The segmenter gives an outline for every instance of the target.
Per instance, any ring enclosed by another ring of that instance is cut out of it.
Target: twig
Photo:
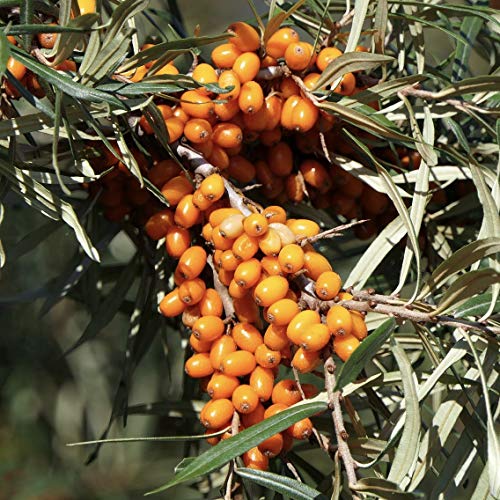
[[[314,236],[304,238],[300,240],[301,247],[308,243],[314,243],[320,239],[324,239],[336,237],[342,235],[341,232],[354,226],[367,222],[370,219],[365,219],[346,224],[340,225],[322,232]]]
[[[232,491],[234,475],[235,463],[234,458],[229,465],[229,469],[228,474],[226,480],[226,489],[224,497],[224,500],[231,500],[232,496]],[[238,412],[234,411],[231,423],[231,435],[234,436],[238,434],[240,424],[240,420]]]
[[[287,458],[285,454],[281,453],[280,456],[281,459],[290,471],[297,481],[302,482],[302,479],[298,473],[297,469],[295,467],[291,461]]]
[[[329,352],[324,363],[325,383],[325,387],[327,391],[328,399],[337,440],[338,452],[343,462],[348,480],[349,486],[357,484],[357,479],[355,469],[355,464],[350,451],[347,441],[348,435],[346,431],[342,416],[342,412],[340,402],[341,392],[334,390],[336,383],[335,370],[336,366],[334,361]],[[353,494],[354,499],[360,498]]]
[[[220,280],[214,264],[212,255],[208,255],[207,262],[212,269],[213,273],[214,288],[218,293],[221,298],[223,305],[225,315],[226,319],[234,317],[235,311],[233,301],[229,294],[227,289]]]

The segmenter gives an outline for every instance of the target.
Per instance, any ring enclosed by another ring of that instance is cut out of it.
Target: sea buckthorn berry
[[[273,229],[268,229],[264,235],[259,239],[259,247],[266,257],[267,256],[276,257],[279,253],[282,247],[281,239],[279,233]],[[268,274],[279,274],[277,273],[270,273]]]
[[[201,424],[210,429],[215,429],[223,427],[229,423],[234,413],[234,408],[232,402],[228,399],[218,399],[216,400],[212,400],[207,403],[200,414]]]
[[[173,222],[173,213],[171,209],[166,209],[158,212],[150,217],[146,223],[145,228],[146,234],[152,239],[156,241],[166,236],[168,229],[172,226]]]
[[[187,280],[182,283],[179,287],[179,295],[182,301],[189,305],[194,305],[198,303],[202,298],[206,290],[206,286],[204,281],[199,278],[196,278],[192,280]]]
[[[347,361],[352,354],[357,348],[361,342],[353,335],[334,336],[333,348],[336,355],[343,361]]]
[[[244,260],[249,260],[256,254],[259,249],[258,243],[258,239],[250,236],[243,232],[234,242],[232,248],[233,252],[237,259]]]
[[[165,124],[169,138],[168,143],[172,143],[178,140],[182,136],[184,129],[184,122],[177,118],[172,117],[165,120]]]
[[[225,326],[222,320],[217,316],[203,316],[195,322],[192,328],[192,333],[199,339],[205,341],[213,341],[219,337],[224,333]]]
[[[211,117],[214,113],[214,105],[210,98],[202,95],[196,91],[190,90],[182,94],[180,102],[182,109],[189,115],[193,117],[206,119]]]
[[[11,56],[9,56],[7,62],[6,69],[8,69],[17,80],[21,80],[25,76],[27,71],[26,67]]]
[[[248,235],[253,237],[257,237],[261,236],[265,234],[268,228],[268,223],[266,218],[261,214],[256,213],[248,216],[243,220],[243,226],[244,230]]]
[[[319,117],[319,110],[309,99],[301,98],[299,102],[293,107],[291,119],[292,129],[298,132],[305,133],[312,129],[316,124]]]
[[[289,145],[285,142],[281,142],[269,148],[267,158],[269,167],[274,174],[281,177],[285,177],[289,175],[293,168],[293,152]]]
[[[242,85],[238,99],[239,106],[242,112],[248,114],[255,113],[261,109],[264,104],[264,96],[262,88],[257,82],[253,81],[248,81]]]
[[[241,261],[236,258],[233,253],[232,250],[224,250],[220,258],[220,264],[223,269],[227,271],[235,271]]]
[[[355,336],[360,341],[364,339],[368,334],[367,328],[365,320],[363,316],[357,314],[353,314],[355,311],[351,312],[352,326],[351,334]]]
[[[240,349],[247,351],[254,354],[256,350],[259,345],[263,344],[263,338],[260,332],[256,327],[249,323],[237,323],[233,328],[231,333],[232,337]]]
[[[228,354],[237,350],[236,344],[231,336],[223,335],[214,341],[211,345],[210,352],[210,356],[209,354],[211,364],[214,369],[218,369],[220,366],[223,357]]]
[[[243,184],[249,183],[255,176],[256,171],[254,165],[244,157],[240,155],[235,155],[230,158],[230,164],[227,171],[230,177]]]
[[[278,126],[271,130],[265,130],[259,134],[259,139],[261,143],[266,146],[272,146],[276,144],[281,141],[282,135],[281,127]]]
[[[320,299],[325,300],[331,300],[336,297],[339,292],[341,288],[342,282],[340,276],[336,273],[332,271],[328,271],[320,274],[316,280],[315,289],[316,294]]]
[[[221,438],[221,436],[214,436],[212,437],[208,437],[205,439],[208,444],[212,446],[214,446],[220,442]],[[205,431],[205,435],[209,435],[214,433],[218,431],[219,429],[208,429]]]
[[[331,337],[331,333],[328,327],[324,324],[321,323],[319,324],[310,325],[305,331],[303,331],[300,337],[300,343],[301,347],[308,351],[319,351],[325,347],[329,342]]]
[[[285,182],[285,186],[288,200],[294,203],[299,203],[303,201],[305,194],[305,188],[303,180],[300,174],[293,173],[287,177]]]
[[[206,251],[200,246],[192,246],[185,251],[181,256],[178,265],[178,267],[182,275],[187,279],[193,279],[199,275],[203,270],[205,266],[207,258]]]
[[[224,89],[232,87],[231,90],[226,91],[219,94],[218,99],[221,100],[223,99],[229,101],[237,99],[240,93],[241,89],[241,83],[239,78],[237,74],[232,70],[226,70],[221,73],[218,80],[218,86]],[[234,116],[240,111],[239,106],[236,106],[236,112],[232,115]]]
[[[275,351],[270,349],[264,344],[259,345],[255,352],[255,357],[257,364],[264,368],[270,369],[279,366],[281,359],[281,355],[279,350]]]
[[[226,271],[223,269],[218,270],[218,275],[219,279],[224,286],[229,287],[234,276],[234,272]]]
[[[187,122],[190,118],[190,116],[184,111],[180,105],[176,105],[172,110],[173,112],[173,116],[179,119],[184,123],[188,123]]]
[[[300,88],[291,77],[287,77],[282,80],[280,84],[280,90],[282,98],[287,99],[293,95],[298,96],[300,95]]]
[[[347,292],[344,292],[342,291],[338,293],[338,296],[339,300],[344,301],[351,300],[353,299],[353,295]]]
[[[252,426],[260,422],[264,419],[264,414],[265,410],[262,404],[259,403],[254,411],[250,413],[241,415],[241,421],[244,427],[247,428]]]
[[[309,90],[313,90],[315,87],[317,82],[321,76],[321,74],[312,72],[313,73],[309,73],[304,77],[303,82],[305,87]]]
[[[77,2],[79,7],[80,15],[90,14],[91,13],[95,13],[96,11],[96,1],[94,0],[78,0]]]
[[[245,323],[252,323],[259,327],[261,322],[260,317],[260,312],[258,307],[253,300],[251,294],[247,294],[243,297],[238,299],[233,300],[234,310],[235,308],[235,314],[239,321]]]
[[[285,297],[289,289],[289,284],[287,279],[281,276],[271,276],[264,279],[255,287],[254,294],[255,301],[259,306],[268,307]]]
[[[186,279],[182,276],[181,275],[177,267],[174,271],[174,276],[173,274],[174,280],[174,282],[176,286],[180,286],[185,280]]]
[[[193,200],[193,196],[194,195],[190,194],[183,197],[177,206],[175,211],[174,220],[177,225],[185,228],[189,228],[198,223],[200,217],[201,211],[194,205]]]
[[[285,210],[281,207],[276,205],[266,207],[262,213],[266,218],[269,224],[274,223],[286,223],[286,214]]]
[[[235,61],[232,67],[232,69],[237,75],[241,83],[244,83],[253,80],[257,75],[259,71],[260,67],[260,58],[256,53],[252,52],[243,52]]]
[[[154,76],[161,75],[175,75],[179,74],[179,71],[172,62],[169,62],[154,72]]]
[[[250,290],[246,288],[241,286],[235,281],[234,276],[230,283],[228,287],[228,292],[232,299],[241,299],[247,296]]]
[[[218,174],[212,174],[205,178],[200,185],[199,188],[202,194],[208,199],[212,201],[216,201],[223,197],[225,191],[224,182],[223,178]]]
[[[304,251],[299,245],[295,244],[288,244],[283,247],[279,253],[278,258],[282,271],[286,273],[295,273],[299,271],[303,267],[304,263]]]
[[[185,370],[188,375],[192,378],[200,378],[205,377],[212,374],[214,370],[210,362],[210,357],[208,353],[196,353],[187,360],[185,364]]]
[[[187,307],[182,314],[182,318],[181,319],[183,324],[188,327],[191,328],[194,324],[201,316],[198,305],[196,303],[195,305]]]
[[[257,31],[250,25],[244,22],[235,22],[228,26],[228,31],[234,33],[234,36],[229,39],[229,42],[237,47],[240,51],[247,52],[247,51],[252,52],[258,50],[260,47],[260,37]]]
[[[240,127],[234,123],[228,122],[218,123],[214,128],[212,138],[213,142],[217,145],[224,148],[231,148],[236,147],[242,143],[243,137],[243,133]]]
[[[213,142],[212,152],[207,158],[209,163],[216,167],[220,170],[226,169],[229,165],[229,157],[226,150]]]
[[[264,402],[270,399],[272,394],[274,381],[275,377],[273,371],[269,368],[265,368],[261,366],[257,366],[250,375],[249,384],[255,391],[260,401]]]
[[[244,453],[242,457],[245,467],[252,469],[264,471],[268,469],[269,465],[269,461],[268,457],[261,452],[258,447],[254,447]]]
[[[356,81],[355,77],[353,73],[346,73],[342,78],[341,82],[339,84],[334,90],[334,92],[347,96],[352,94],[354,92],[356,85]]]
[[[284,379],[275,384],[272,393],[272,402],[276,404],[277,403],[283,404],[287,406],[290,406],[297,403],[302,400],[301,394],[296,382],[290,379]]]
[[[183,175],[179,175],[172,178],[166,183],[162,187],[161,191],[163,195],[167,200],[171,206],[176,206],[185,195],[192,193],[194,189],[190,181]]]
[[[231,397],[235,389],[239,386],[240,382],[236,377],[221,373],[215,372],[208,383],[207,388],[207,392],[213,400],[222,399],[227,399]]]
[[[264,419],[266,419],[276,415],[277,414],[288,409],[288,405],[281,403],[276,403],[271,405],[265,410],[264,415]]]
[[[220,226],[216,226],[212,231],[210,240],[213,244],[215,248],[224,251],[231,249],[234,241],[234,239],[226,237],[220,230]]]
[[[258,445],[258,449],[266,456],[270,458],[276,457],[282,451],[284,442],[282,433],[278,433],[263,441]]]
[[[287,225],[294,234],[299,237],[304,238],[316,236],[320,232],[320,228],[318,224],[312,220],[306,219],[290,219],[287,223]]]
[[[310,372],[316,368],[320,362],[320,353],[316,351],[307,351],[302,348],[299,348],[294,355],[292,360],[291,365],[301,373],[306,373]]]
[[[329,310],[327,314],[326,322],[328,327],[332,334],[336,336],[340,336],[351,335],[353,324],[352,320],[353,316],[346,308],[340,305],[333,305]]]
[[[155,165],[147,172],[147,176],[150,181],[158,188],[160,188],[164,185],[171,179],[175,176],[179,174],[180,168],[177,163],[172,160],[162,160]]]
[[[285,326],[279,326],[272,324],[267,327],[263,340],[266,346],[273,350],[277,351],[281,351],[283,349],[289,344],[289,340],[286,333],[287,327]]]
[[[235,44],[229,43],[225,43],[227,44],[222,44],[214,48],[211,54],[212,60],[217,67],[222,68],[231,68],[238,56],[243,52],[234,45]]]
[[[261,59],[261,68],[265,68],[278,65],[278,63],[277,59],[269,55],[267,55]]]
[[[243,218],[241,212],[237,209],[227,207],[229,208],[218,208],[211,212],[209,216],[209,223],[214,227],[221,224],[224,220],[230,216],[235,215],[239,215]]]
[[[332,267],[328,260],[322,255],[317,252],[313,251],[305,251],[304,258],[304,268],[307,270],[306,275],[315,281],[323,272],[332,271]]]
[[[191,142],[197,144],[206,142],[210,140],[212,133],[212,127],[208,121],[204,119],[198,118],[189,119],[185,124],[183,133],[186,138]]]
[[[203,85],[208,84],[212,84],[217,83],[218,79],[217,73],[213,67],[209,64],[203,63],[199,63],[193,71],[192,78],[199,83]],[[203,87],[196,90],[205,95],[209,94],[211,92]]]
[[[251,386],[246,384],[242,384],[237,387],[233,393],[232,397],[232,401],[233,405],[238,412],[245,414],[252,413],[257,407],[259,403],[259,398],[256,392]]]
[[[265,46],[267,54],[277,59],[284,57],[286,50],[291,43],[296,43],[300,41],[300,38],[298,34],[295,30],[291,28],[286,27],[278,30],[269,38]]]
[[[230,215],[223,220],[219,226],[221,234],[224,238],[234,239],[238,237],[243,234],[244,230],[243,225],[244,216],[239,213]]]
[[[281,299],[269,306],[265,319],[270,323],[280,326],[284,325],[288,325],[293,318],[300,312],[298,304],[294,301],[290,299],[284,298],[286,299]]]
[[[241,350],[229,354],[224,357],[221,363],[220,370],[227,375],[231,375],[237,377],[248,375],[255,369],[256,365],[255,356],[250,352],[245,350]]]
[[[199,189],[198,189],[194,191],[192,201],[195,207],[202,211],[206,210],[211,206],[213,202],[205,197]]]
[[[335,59],[342,55],[342,52],[338,49],[334,47],[328,47],[321,50],[318,54],[316,61],[316,65],[322,73],[330,63]]]
[[[37,36],[38,42],[42,48],[49,49],[50,49],[54,48],[57,38],[57,33],[39,33],[35,36]]]
[[[262,267],[259,260],[253,258],[239,264],[235,271],[234,279],[239,286],[248,289],[254,286],[259,280],[261,276]]]
[[[178,289],[176,288],[165,296],[161,301],[159,305],[160,312],[167,317],[174,317],[181,314],[184,310],[186,308],[186,304],[180,298]]]
[[[303,42],[293,42],[287,47],[284,55],[286,64],[291,70],[296,71],[300,71],[306,69],[310,64],[312,60],[312,52],[310,44]]]
[[[331,189],[332,184],[331,180],[326,169],[322,164],[317,161],[312,159],[309,159],[302,162],[299,169],[303,176],[306,183],[312,186],[317,189],[321,192],[326,192]]]
[[[198,339],[192,334],[191,334],[189,339],[189,343],[192,349],[196,352],[201,353],[206,352],[206,353],[210,352],[211,347],[213,342],[209,341],[201,341]]]
[[[175,226],[171,226],[167,231],[165,244],[167,253],[172,257],[176,258],[180,258],[183,253],[189,248],[191,241],[191,237],[190,233],[188,229]]]
[[[301,345],[301,337],[302,333],[308,329],[312,325],[321,323],[321,319],[319,314],[317,311],[309,310],[305,310],[298,313],[287,326],[286,333],[287,336],[290,341],[297,345]]]
[[[292,437],[296,439],[303,440],[308,439],[311,435],[313,431],[313,426],[311,421],[309,418],[305,418],[293,424],[286,430]]]
[[[288,97],[285,102],[282,108],[280,116],[280,122],[281,126],[287,129],[291,130],[295,128],[293,117],[294,110],[302,99],[299,95],[293,95]]]

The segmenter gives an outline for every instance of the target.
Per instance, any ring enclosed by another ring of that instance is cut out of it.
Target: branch
[[[225,315],[227,319],[234,317],[235,311],[233,301],[231,297],[229,296],[228,289],[222,284],[220,280],[214,264],[212,255],[208,255],[207,262],[212,269],[213,273],[213,277],[214,287],[217,292],[221,298],[223,305]]]
[[[363,223],[368,221],[369,219],[362,220],[356,221],[338,226],[335,227],[322,232],[314,236],[304,238],[300,240],[300,245],[303,246],[308,243],[314,243],[321,239],[334,238],[332,237],[342,236],[342,231],[343,231],[352,227]]]

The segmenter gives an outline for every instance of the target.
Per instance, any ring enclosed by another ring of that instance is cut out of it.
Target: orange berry
[[[291,365],[301,373],[306,373],[310,372],[315,369],[320,362],[320,353],[316,351],[306,351],[301,346],[296,352],[292,360]]]
[[[189,115],[196,118],[209,119],[214,113],[214,105],[210,98],[199,93],[193,90],[189,90],[182,94],[180,102],[182,109]]]
[[[271,405],[265,410],[264,415],[264,419],[270,418],[271,417],[287,409],[288,409],[288,405],[280,403],[276,403]]]
[[[360,341],[353,335],[334,336],[333,348],[335,353],[342,361],[346,362],[359,345]]]
[[[283,98],[287,99],[291,96],[296,95],[300,95],[300,88],[291,77],[287,77],[282,80],[280,84],[280,91]]]
[[[260,344],[255,351],[255,357],[257,364],[264,368],[268,368],[270,369],[279,366],[281,359],[281,355],[279,350],[275,351],[270,349],[264,344]]]
[[[229,238],[224,235],[226,234],[221,232],[220,226],[216,226],[213,230],[211,236],[211,241],[216,249],[224,251],[231,249],[234,242],[234,238]]]
[[[257,366],[252,372],[250,376],[249,384],[253,389],[256,393],[261,402],[269,400],[272,394],[274,381],[275,377],[273,371],[269,368],[265,368],[261,366]]]
[[[299,95],[290,95],[286,100],[281,110],[280,118],[280,122],[281,126],[287,129],[291,130],[295,128],[293,117],[294,110],[302,99]]]
[[[234,123],[228,122],[224,122],[216,125],[213,130],[212,141],[217,145],[224,148],[232,148],[237,146],[242,143],[243,137],[243,133],[240,127]]]
[[[173,110],[173,116],[179,119],[184,123],[186,123],[190,118],[190,116],[184,111],[180,105],[177,105]]]
[[[166,209],[158,212],[150,217],[147,221],[145,225],[145,230],[148,236],[152,239],[156,241],[165,237],[169,229],[173,223],[173,213],[171,209]]]
[[[230,215],[223,220],[220,224],[220,231],[222,236],[228,238],[234,239],[242,235],[244,231],[243,224],[244,216],[240,213]]]
[[[227,335],[222,335],[212,343],[209,356],[211,364],[214,369],[218,369],[222,361],[222,358],[228,354],[237,350],[236,344],[231,336]]]
[[[315,281],[323,272],[332,271],[332,267],[328,260],[322,255],[314,251],[306,251],[304,255],[304,267],[307,271],[306,275]]]
[[[246,288],[241,286],[235,281],[233,274],[233,278],[230,283],[228,287],[228,292],[232,299],[241,299],[247,296],[249,292],[250,291]]]
[[[200,246],[192,246],[185,251],[181,256],[179,260],[178,267],[182,275],[187,279],[192,279],[198,276],[203,270],[205,266],[207,258],[206,251]]]
[[[255,176],[255,168],[253,164],[241,155],[235,155],[230,158],[230,164],[227,170],[228,175],[233,178],[239,182],[245,184],[250,182]]]
[[[186,308],[186,304],[181,300],[178,289],[176,288],[165,296],[161,301],[159,305],[160,312],[167,317],[174,317],[181,314],[184,310]]]
[[[279,455],[283,448],[283,444],[284,442],[282,433],[278,433],[263,441],[258,445],[258,449],[266,456],[270,458],[277,457],[275,456]]]
[[[258,55],[253,52],[244,52],[236,59],[231,69],[235,72],[239,79],[240,83],[244,83],[253,80],[257,75],[259,71],[260,67],[260,59]]]
[[[234,44],[230,43],[225,43],[227,44],[222,44],[214,48],[211,55],[212,60],[217,67],[222,68],[231,68],[237,58],[242,52]]]
[[[290,341],[297,345],[301,345],[301,336],[303,332],[307,330],[310,326],[321,323],[321,319],[319,314],[317,311],[309,310],[305,310],[298,313],[287,326],[286,333],[287,336]]]
[[[179,175],[172,178],[167,182],[163,185],[161,191],[163,195],[167,200],[171,206],[177,205],[184,196],[193,192],[194,190],[192,185],[190,181],[183,175]]]
[[[9,56],[7,61],[6,68],[6,69],[10,71],[14,77],[18,80],[22,80],[22,79],[26,74],[27,70],[26,67],[11,56]]]
[[[268,307],[285,297],[289,289],[289,284],[287,279],[281,276],[271,276],[264,279],[256,286],[254,293],[255,302],[260,306],[264,307]]]
[[[215,400],[211,400],[205,405],[200,414],[200,421],[206,428],[213,429],[221,428],[229,424],[234,412],[234,408],[232,402],[228,399],[219,399]]]
[[[329,310],[327,314],[326,322],[328,327],[332,334],[336,336],[340,336],[351,335],[353,328],[353,315],[344,307],[340,305],[333,305]]]
[[[272,324],[267,327],[263,340],[266,346],[275,351],[280,351],[287,347],[289,343],[289,339],[286,334],[287,326],[279,326]]]
[[[262,88],[257,82],[253,81],[248,81],[242,85],[238,99],[239,106],[242,112],[250,114],[255,113],[263,107],[264,103],[264,96]]]
[[[220,370],[227,375],[238,377],[244,376],[249,374],[256,368],[256,363],[254,355],[250,352],[246,350],[241,350],[229,354],[224,357],[221,363]]]
[[[302,400],[302,397],[299,388],[296,383],[296,382],[290,379],[284,379],[275,384],[272,393],[272,402],[276,404],[277,403],[283,404],[287,406],[290,406],[297,403]]]
[[[233,87],[232,89],[225,92],[221,92],[218,97],[219,100],[223,99],[228,101],[235,100],[239,96],[241,89],[241,83],[239,77],[235,71],[231,70],[226,70],[221,73],[218,80],[218,86],[223,89]],[[237,109],[233,116],[236,115],[239,110],[239,106],[230,109]]]
[[[224,180],[219,174],[212,174],[205,178],[200,185],[199,188],[202,194],[208,199],[212,201],[216,201],[223,197],[225,191]]]
[[[209,445],[214,446],[220,442],[221,438],[221,436],[213,436],[215,437],[210,437],[206,438],[206,441]],[[213,433],[218,431],[220,429],[214,430],[216,429],[208,429],[205,431],[205,435],[209,435]]]
[[[281,207],[276,205],[268,206],[268,207],[264,209],[263,214],[266,218],[269,224],[274,223],[286,223],[286,214],[285,210]]]
[[[175,211],[174,220],[177,225],[181,227],[188,228],[192,227],[199,222],[200,218],[201,211],[197,208],[193,202],[193,194],[188,194],[183,197],[178,204]]]
[[[172,109],[169,105],[162,104],[157,105],[157,109],[160,113],[164,121],[165,120],[174,116]],[[143,130],[147,134],[153,134],[154,130],[148,121],[144,114],[139,121],[139,124]]]
[[[315,104],[307,98],[301,98],[297,104],[293,107],[291,119],[291,128],[298,132],[305,133],[312,129],[318,120],[319,116],[319,111]]]
[[[336,297],[339,292],[341,288],[342,282],[340,276],[336,273],[332,271],[328,271],[320,274],[316,280],[315,289],[316,294],[320,299],[325,300],[331,300]]]
[[[212,133],[212,127],[208,121],[204,119],[198,118],[189,119],[185,124],[183,133],[186,138],[191,142],[197,144],[206,142],[210,140]]]
[[[260,143],[266,146],[272,146],[276,144],[281,140],[282,136],[281,127],[277,127],[272,130],[265,130],[259,134]]]
[[[205,197],[199,189],[198,189],[194,191],[192,201],[195,207],[199,209],[201,211],[205,211],[211,206],[213,202]]]
[[[254,286],[259,280],[261,276],[261,272],[262,268],[259,260],[253,258],[239,264],[235,271],[234,278],[238,286],[248,289]]]
[[[242,457],[245,467],[252,469],[264,471],[268,470],[269,462],[268,457],[261,452],[258,447],[254,447],[244,453]]]
[[[365,320],[363,316],[357,314],[353,311],[351,314],[352,324],[352,328],[351,333],[360,341],[364,339],[368,334],[367,328]]]
[[[256,254],[259,249],[258,243],[258,239],[250,236],[245,233],[243,233],[235,240],[232,246],[232,250],[237,259],[244,260],[249,260]]]
[[[245,414],[252,413],[257,407],[259,403],[259,398],[257,394],[254,389],[250,386],[246,384],[242,384],[237,387],[233,393],[232,397],[232,401],[233,405],[238,412]]]
[[[289,219],[287,222],[287,226],[297,237],[304,238],[315,236],[320,233],[320,228],[318,224],[312,220],[306,219]]]
[[[264,419],[264,414],[265,410],[262,404],[259,403],[254,411],[250,413],[241,415],[241,421],[244,427],[247,428],[260,422]]]
[[[187,280],[182,283],[179,287],[179,295],[182,301],[189,305],[194,305],[198,303],[202,298],[206,290],[206,286],[204,281],[198,278],[191,280]]]
[[[199,63],[193,71],[192,76],[193,79],[202,85],[208,84],[212,84],[217,83],[218,79],[217,73],[213,67],[209,64],[203,63]],[[211,92],[207,90],[203,86],[196,90],[201,94],[206,95]]]
[[[304,183],[302,178],[299,174],[295,174],[293,173],[287,177],[285,182],[285,186],[288,200],[294,203],[299,203],[303,201],[305,194]]]
[[[175,176],[179,174],[180,168],[177,163],[172,160],[164,160],[159,162],[155,165],[147,172],[147,176],[150,181],[158,188],[162,188],[167,182]]]
[[[172,117],[165,120],[165,124],[168,134],[169,139],[168,142],[169,144],[174,142],[178,140],[182,136],[184,129],[184,122],[177,118]]]
[[[172,257],[178,258],[189,248],[191,241],[191,237],[190,233],[188,229],[182,228],[175,226],[171,226],[167,231],[165,244],[167,253]]]
[[[274,174],[281,177],[285,177],[289,175],[293,168],[293,152],[289,145],[285,142],[279,142],[279,143],[269,148],[267,158],[269,167]]]
[[[324,324],[321,323],[319,324],[310,325],[307,330],[303,331],[300,337],[300,343],[301,347],[308,351],[319,351],[325,347],[329,342],[331,337],[331,333],[328,327]]]
[[[329,190],[332,184],[330,178],[326,169],[322,164],[315,160],[309,159],[302,162],[299,169],[303,176],[306,183],[316,188],[321,192],[325,192]]]
[[[291,70],[296,71],[300,71],[305,69],[311,64],[313,53],[312,55],[311,45],[306,42],[293,42],[287,47],[284,55],[286,64]]]
[[[342,55],[342,52],[338,49],[334,47],[328,47],[321,50],[318,54],[316,61],[316,65],[322,73],[330,63],[335,59]]]
[[[224,322],[217,316],[202,316],[195,322],[192,328],[192,332],[194,336],[200,340],[205,341],[213,341],[219,337],[224,333],[225,327]]]
[[[285,298],[279,300],[275,302],[269,306],[265,319],[270,323],[280,326],[284,325],[288,325],[293,318],[300,312],[298,304],[292,299]]]
[[[287,433],[289,433],[292,437],[296,439],[303,440],[308,439],[311,435],[313,430],[313,426],[311,421],[309,418],[305,418],[293,424],[287,429]]]
[[[300,38],[298,34],[294,29],[287,27],[278,30],[269,38],[266,44],[266,53],[272,57],[276,58],[276,59],[284,57],[286,50],[291,43],[296,43],[300,41]]]
[[[214,370],[210,362],[210,357],[208,353],[196,353],[187,360],[185,364],[185,370],[188,375],[192,378],[200,378],[205,377],[212,374]]]
[[[212,152],[207,158],[209,163],[216,167],[220,170],[226,169],[229,165],[229,157],[225,149],[215,144],[213,146]]]
[[[271,265],[278,261],[272,258],[277,257],[282,247],[281,239],[279,234],[275,229],[270,228],[259,240],[259,247],[266,257],[263,260],[268,256],[268,264]],[[267,270],[268,274],[273,275],[282,273],[280,267],[272,271],[271,272],[271,268]]]
[[[288,244],[283,247],[279,253],[278,258],[279,263],[283,272],[288,273],[295,273],[299,271],[304,265],[304,251],[299,245],[295,244]]]
[[[246,234],[252,237],[257,237],[261,236],[265,234],[268,228],[268,224],[267,220],[264,215],[256,213],[248,216],[243,220],[243,227]]]
[[[39,33],[35,36],[37,36],[38,42],[42,48],[49,49],[50,49],[54,48],[57,38],[57,33]]]
[[[221,373],[215,372],[208,383],[207,388],[207,392],[213,400],[222,399],[227,399],[231,397],[235,389],[239,386],[240,382],[236,377]]]
[[[257,31],[250,25],[244,22],[236,22],[227,27],[228,31],[236,35],[229,39],[229,42],[237,47],[241,52],[252,52],[258,50],[260,47],[260,37]]]
[[[210,352],[211,347],[213,342],[209,341],[201,341],[198,339],[192,334],[191,334],[189,339],[189,343],[192,349],[196,352],[201,353],[206,352],[206,353]]]
[[[226,250],[224,251],[223,251],[220,257],[220,267],[225,270],[228,271],[235,271],[238,266],[241,262],[236,258],[231,250]]]
[[[313,90],[315,87],[317,82],[321,76],[321,74],[312,72],[313,73],[309,73],[304,77],[303,82],[305,87],[309,90]]]
[[[346,73],[342,78],[341,82],[339,84],[334,90],[334,92],[344,95],[348,96],[352,94],[355,90],[356,86],[356,81],[355,77],[353,73]]]
[[[265,112],[266,120],[266,124],[265,131],[271,131],[277,128],[280,123],[281,114],[282,110],[283,102],[282,98],[276,95],[271,95],[266,97],[265,104],[263,108]]]
[[[168,63],[157,70],[154,73],[155,76],[162,75],[175,75],[179,74],[179,70],[176,68],[172,62]]]
[[[237,323],[233,328],[231,333],[232,337],[240,349],[247,351],[254,354],[256,350],[259,345],[263,344],[263,339],[261,334],[256,327],[249,323]]]
[[[267,55],[261,59],[261,68],[265,68],[278,65],[278,63],[277,59],[271,56]]]

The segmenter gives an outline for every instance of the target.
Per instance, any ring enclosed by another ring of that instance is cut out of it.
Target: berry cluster
[[[363,314],[350,311],[334,301],[349,300],[353,296],[341,290],[341,280],[326,258],[316,251],[307,240],[319,235],[320,227],[309,219],[287,219],[286,212],[278,205],[252,211],[228,206],[224,178],[216,172],[204,178],[196,189],[181,175],[174,177],[164,185],[172,189],[170,200],[176,206],[153,215],[146,224],[146,232],[154,239],[165,238],[167,254],[179,260],[174,273],[175,287],[160,303],[160,312],[167,317],[182,316],[182,321],[191,331],[189,342],[194,353],[184,364],[187,375],[202,380],[202,386],[211,398],[201,412],[200,420],[210,433],[229,427],[235,410],[241,415],[241,428],[248,427],[315,393],[315,387],[305,384],[300,388],[294,380],[287,379],[275,382],[279,365],[294,367],[299,373],[312,372],[320,363],[324,349],[331,349],[345,362],[367,334]],[[293,439],[307,439],[312,433],[312,422],[305,418],[283,432],[270,438],[245,454],[243,460],[247,466],[265,470],[269,458],[289,448]],[[202,223],[202,236],[205,241],[191,246],[190,228]],[[206,271],[210,269],[215,288],[208,288]],[[220,438],[210,438],[209,442],[213,444]],[[221,439],[231,436],[229,429]]]

